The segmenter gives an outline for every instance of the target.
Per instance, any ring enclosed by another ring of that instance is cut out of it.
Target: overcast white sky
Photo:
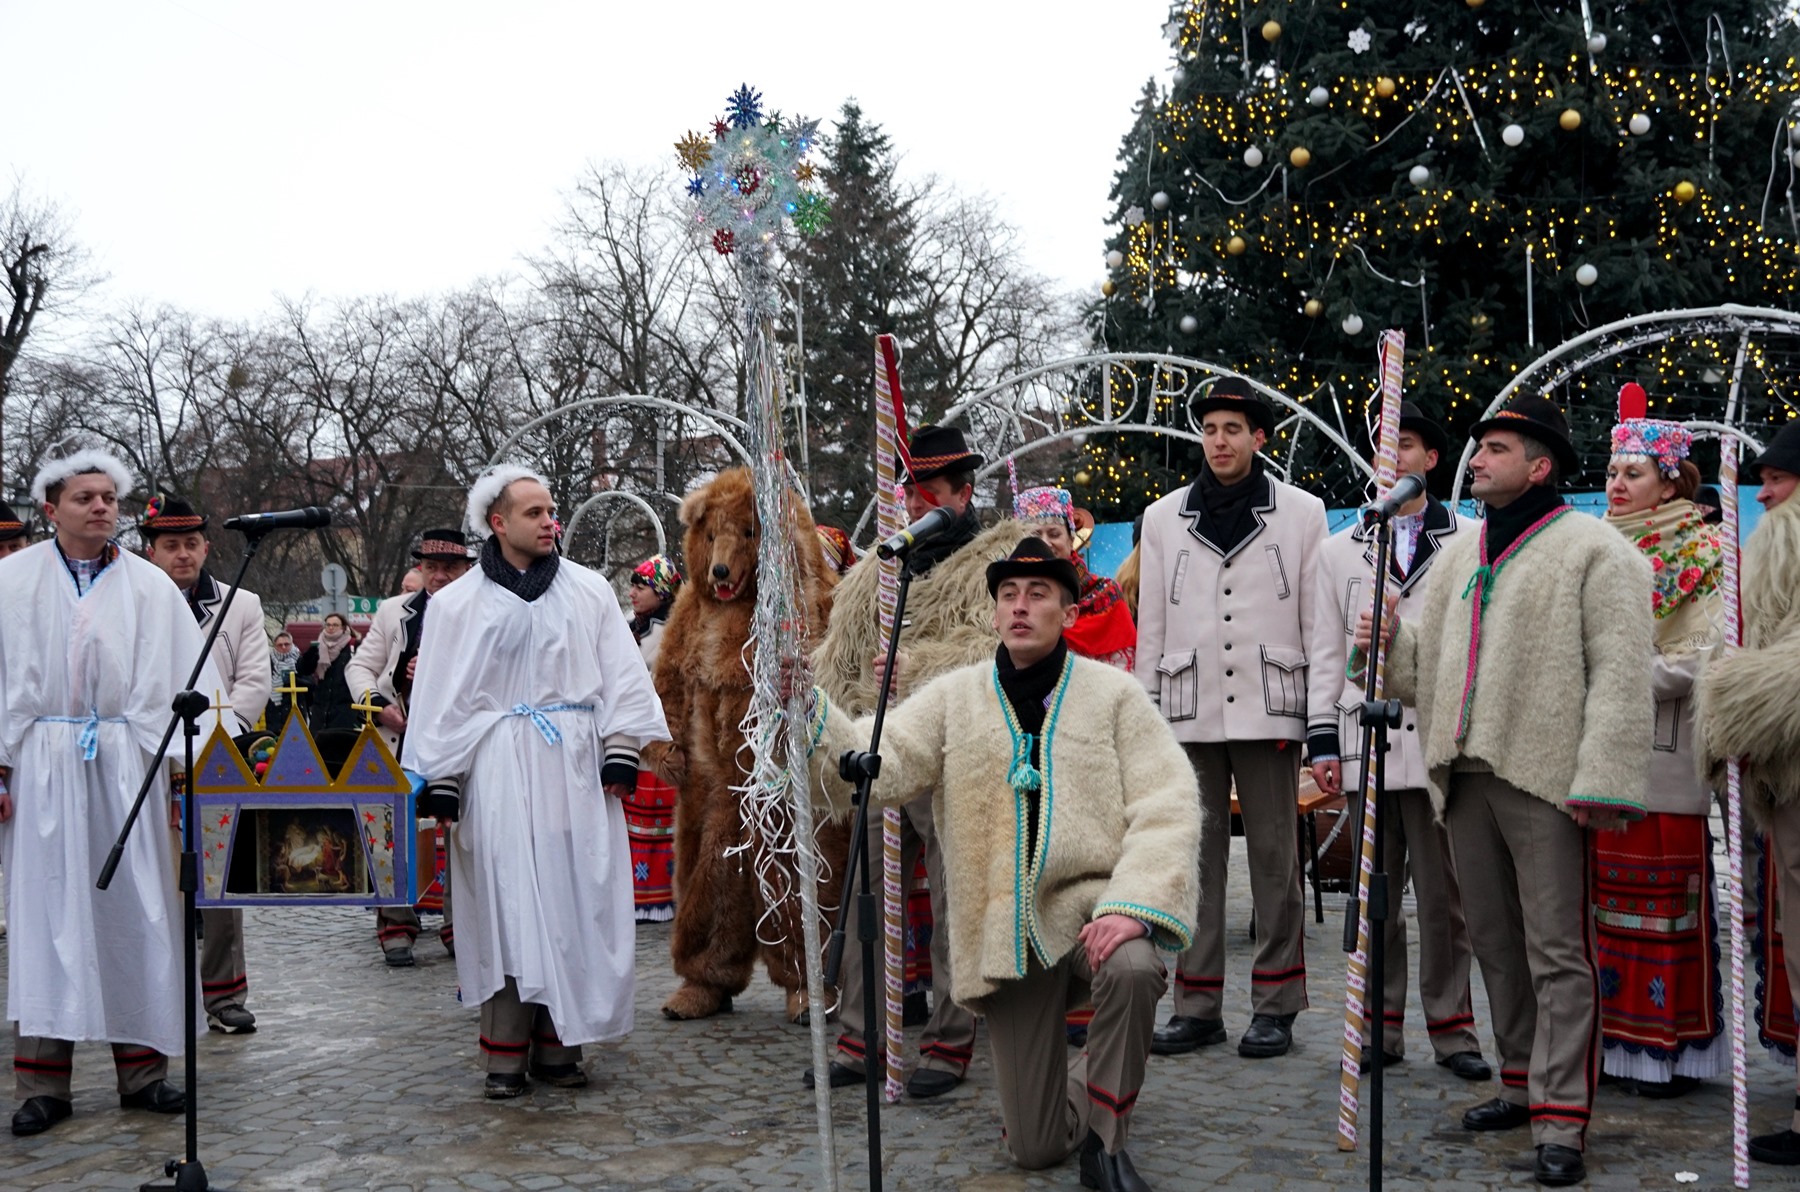
[[[584,162],[613,158],[676,169],[671,145],[686,128],[704,128],[739,82],[749,81],[780,111],[830,118],[850,95],[893,136],[908,177],[934,173],[964,191],[990,195],[1002,216],[1020,227],[1031,264],[1068,287],[1098,285],[1115,153],[1145,78],[1167,79],[1166,0],[1071,0],[1050,4],[965,0],[913,0],[908,4],[722,4],[707,0],[469,3],[458,0],[316,0],[303,4],[248,0],[0,0],[7,97],[0,109],[0,181],[61,202],[109,280],[102,301],[161,300],[205,314],[246,317],[269,309],[275,295],[424,294],[516,268],[519,257],[541,246]]]

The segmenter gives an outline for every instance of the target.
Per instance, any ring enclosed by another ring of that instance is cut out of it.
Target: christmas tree
[[[1385,3],[1185,0],[1165,27],[1177,63],[1170,88],[1149,87],[1121,151],[1105,298],[1096,311],[1097,341],[1109,351],[1177,353],[1235,368],[1299,400],[1331,424],[1358,425],[1373,382],[1376,333],[1389,326],[1407,331],[1406,394],[1459,433],[1522,366],[1570,336],[1633,314],[1726,303],[1791,308],[1800,279],[1800,218],[1795,205],[1797,29],[1782,0],[1389,0]],[[1095,434],[1072,472],[1079,499],[1100,513],[1129,514],[1191,477],[1201,463],[1197,446]],[[1347,471],[1316,435],[1298,444],[1286,433],[1268,448],[1301,478],[1342,490]],[[1670,372],[1705,362],[1669,358]],[[1657,395],[1658,377],[1638,377]]]

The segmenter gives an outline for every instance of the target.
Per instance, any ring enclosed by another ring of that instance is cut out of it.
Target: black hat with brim
[[[1070,593],[1073,599],[1080,598],[1080,579],[1075,567],[1069,560],[1057,558],[1044,541],[1034,537],[1027,537],[1020,541],[1008,557],[989,564],[986,571],[988,589],[991,597],[997,597],[998,586],[1006,579],[1030,577],[1048,578],[1061,583]]]
[[[969,450],[961,428],[926,424],[915,429],[908,443],[910,462],[907,483],[921,483],[953,472],[974,470],[984,462],[984,457]]]
[[[1273,411],[1266,399],[1254,391],[1248,382],[1238,378],[1226,377],[1213,384],[1206,394],[1193,403],[1192,412],[1195,418],[1203,418],[1206,413],[1220,411],[1244,413],[1249,419],[1253,428],[1261,430],[1267,439],[1275,434],[1275,419]]]
[[[470,557],[464,533],[458,529],[444,528],[425,530],[417,547],[412,550],[411,555],[414,560],[468,561]]]
[[[1410,400],[1403,400],[1401,404],[1400,431],[1412,431],[1421,437],[1428,448],[1437,452],[1439,456],[1439,468],[1449,463],[1449,441],[1447,432],[1440,423],[1428,417]]]
[[[29,532],[29,526],[20,518],[12,507],[4,502],[0,502],[0,541],[7,541],[26,536]]]
[[[159,493],[147,503],[144,517],[139,526],[139,536],[146,542],[154,541],[157,537],[169,534],[205,533],[209,518],[198,513],[190,504],[178,497],[170,497]]]
[[[1779,431],[1766,449],[1757,459],[1742,470],[1742,476],[1751,483],[1761,484],[1763,467],[1771,467],[1791,474],[1800,475],[1800,422],[1790,422]]]
[[[1515,397],[1492,417],[1482,420],[1470,428],[1469,436],[1478,442],[1488,431],[1503,430],[1528,436],[1550,447],[1565,480],[1580,472],[1580,458],[1569,439],[1567,417],[1557,404],[1544,396],[1528,394]]]

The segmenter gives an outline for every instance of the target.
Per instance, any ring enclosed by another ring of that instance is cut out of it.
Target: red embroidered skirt
[[[1753,953],[1757,971],[1756,1002],[1756,1022],[1759,1040],[1765,1048],[1787,1059],[1794,1057],[1800,1032],[1797,1028],[1794,1003],[1786,968],[1783,925],[1780,920],[1778,879],[1774,859],[1765,838],[1758,835],[1754,855],[1757,860],[1755,876],[1746,875],[1746,881],[1755,880],[1757,891],[1757,916],[1754,924]]]
[[[1704,816],[1653,813],[1620,832],[1593,832],[1592,899],[1596,926],[1605,1070],[1614,1075],[1664,1083],[1673,1075],[1708,1077],[1721,1071],[1725,1048],[1713,1046],[1722,1029],[1716,919],[1708,833]]]
[[[664,782],[649,769],[640,769],[635,792],[623,804],[631,854],[635,910],[638,921],[666,921],[673,918],[674,819],[677,789]]]

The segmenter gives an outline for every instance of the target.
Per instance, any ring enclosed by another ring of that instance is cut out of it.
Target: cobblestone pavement
[[[427,933],[414,970],[386,969],[374,943],[371,913],[336,910],[248,911],[247,941],[258,1034],[201,1038],[201,1156],[215,1186],[239,1189],[819,1188],[812,1096],[799,1082],[809,1057],[806,1031],[781,1022],[782,996],[759,978],[731,1015],[696,1023],[668,1023],[656,1010],[675,983],[667,964],[668,925],[640,928],[637,1029],[624,1044],[587,1050],[592,1086],[575,1092],[540,1089],[511,1104],[482,1100],[475,1008],[458,1004],[454,963]],[[1313,1009],[1298,1019],[1294,1051],[1279,1060],[1242,1060],[1230,1046],[1153,1062],[1134,1123],[1132,1152],[1143,1175],[1161,1191],[1214,1186],[1292,1192],[1363,1185],[1367,1151],[1345,1156],[1333,1146],[1342,1009],[1341,900],[1328,900],[1326,923],[1308,925]],[[119,1111],[104,1047],[77,1048],[75,1117],[43,1135],[1,1143],[0,1188],[59,1189],[136,1187],[183,1147],[182,1120]],[[1496,1092],[1417,1058],[1389,1072],[1386,1176],[1390,1189],[1531,1185],[1531,1151],[1525,1132],[1474,1135],[1459,1128],[1460,1110]],[[888,1106],[883,1121],[887,1189],[982,1191],[1079,1187],[1074,1164],[1030,1175],[1012,1168],[1001,1148],[993,1077],[983,1043],[968,1082],[941,1100]],[[1589,1144],[1589,1188],[1729,1187],[1730,1088],[1717,1082],[1679,1102],[1649,1102],[1603,1087]],[[1749,1067],[1753,1131],[1785,1124],[1793,1075],[1756,1050]],[[864,1187],[860,1087],[835,1093],[836,1140],[845,1190]],[[1234,932],[1226,1020],[1234,1039],[1247,1023],[1248,944]],[[1240,841],[1234,851],[1231,921],[1244,924],[1249,910]],[[1755,1186],[1800,1183],[1800,1172],[1752,1165]],[[1428,1055],[1416,995],[1409,1007],[1411,1055]],[[1476,1012],[1486,1034],[1486,1000],[1477,981]]]

